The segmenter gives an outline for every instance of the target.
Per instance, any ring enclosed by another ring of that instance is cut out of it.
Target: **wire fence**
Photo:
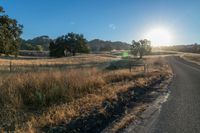
[[[0,65],[0,72],[20,72],[37,71],[43,71],[60,70],[68,69],[87,68],[100,67],[105,66],[109,63],[107,62],[94,62],[86,63],[72,64],[58,63],[60,64],[56,63],[55,64],[51,63],[27,63],[29,64],[24,63],[24,64],[22,63],[18,64],[11,61]]]
[[[89,68],[98,67],[105,68],[111,64],[113,63],[109,61],[105,62],[93,62],[87,63],[71,64],[59,63],[61,64],[55,63],[56,64],[52,63],[45,62],[39,63],[33,63],[29,62],[28,64],[26,63],[15,63],[15,62],[11,60],[5,63],[1,64],[0,65],[0,72],[10,73],[13,72],[19,72],[38,71],[43,71],[60,70],[82,68]],[[144,73],[148,73],[152,69],[157,68],[155,69],[161,68],[166,65],[169,65],[165,63],[147,63],[141,62],[143,63],[137,63],[131,62],[126,64],[126,70],[127,68],[130,72],[135,71],[143,71]],[[124,68],[124,63],[125,64],[127,62],[121,62],[121,64],[118,60],[118,62],[113,62],[116,64],[113,64],[119,66],[121,65],[122,64]],[[119,68],[119,69],[123,69],[123,68]],[[117,66],[113,66],[115,67]]]

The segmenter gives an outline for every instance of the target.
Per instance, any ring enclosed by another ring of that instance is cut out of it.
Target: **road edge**
[[[126,127],[118,130],[116,131],[122,133],[144,133],[148,131],[148,130],[155,121],[156,119],[159,115],[162,105],[162,104],[166,102],[170,94],[170,91],[169,86],[172,80],[173,76],[173,74],[172,74],[158,86],[156,86],[160,88],[158,91],[159,95],[156,99],[151,102],[147,104],[145,104],[143,108],[146,108],[142,111],[139,111],[138,113],[138,108],[141,106],[133,108],[129,113],[130,114],[125,114],[131,116],[132,114],[133,120],[125,126]],[[112,123],[112,124],[102,131],[102,133],[105,133],[116,132],[112,130],[112,126],[116,123]]]

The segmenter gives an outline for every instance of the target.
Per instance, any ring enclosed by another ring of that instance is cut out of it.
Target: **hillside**
[[[91,49],[91,51],[97,52],[101,51],[105,51],[118,50],[126,50],[130,49],[130,45],[127,43],[122,42],[118,41],[114,42],[110,41],[107,41],[96,39],[89,41],[88,44]]]
[[[43,50],[47,51],[49,48],[49,44],[52,39],[50,38],[49,37],[49,36],[44,35],[42,36],[36,37],[32,39],[27,40],[23,40],[22,38],[21,45],[20,49],[23,50],[36,50],[36,46],[39,45],[41,46]]]
[[[92,52],[106,51],[117,50],[126,50],[130,49],[130,44],[124,42],[118,41],[113,42],[111,41],[106,41],[98,39],[93,39],[95,40],[88,41],[88,45],[90,48]],[[36,46],[40,45],[44,51],[48,51],[49,49],[49,44],[51,40],[54,40],[48,37],[50,36],[43,35],[43,36],[36,37],[32,39],[26,40],[22,39],[21,42],[21,44],[20,49],[23,50],[35,50],[37,49]]]
[[[180,45],[172,46],[162,47],[163,50],[167,50],[174,51],[183,52],[196,53],[200,53],[200,44],[191,44],[189,45]]]

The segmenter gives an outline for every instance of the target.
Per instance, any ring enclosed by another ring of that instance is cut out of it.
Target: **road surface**
[[[167,59],[171,65],[174,73],[175,74],[171,84],[170,85],[171,93],[168,99],[168,101],[163,104],[160,114],[157,117],[155,121],[146,131],[149,133],[200,133],[200,66],[186,61],[178,57],[167,57]]]

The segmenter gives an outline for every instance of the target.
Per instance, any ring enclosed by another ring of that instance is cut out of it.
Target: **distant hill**
[[[108,51],[117,50],[126,50],[130,49],[130,44],[124,42],[116,41],[114,42],[110,41],[106,41],[98,39],[93,39],[95,40],[88,41],[88,45],[90,48],[92,52]],[[21,39],[21,43],[20,50],[37,50],[38,45],[40,45],[44,51],[48,51],[49,49],[49,45],[50,41],[54,40],[52,39],[48,36],[44,35],[44,36],[35,37],[35,38],[27,40]]]
[[[37,45],[40,45],[41,46],[43,50],[48,51],[49,47],[49,44],[52,39],[50,38],[49,37],[49,36],[44,35],[42,36],[36,37],[32,39],[27,40],[23,40],[22,38],[21,43],[20,49],[23,50],[35,50],[37,49]]]
[[[200,53],[200,44],[195,43],[195,44],[186,45],[182,45],[168,46],[162,48],[162,49],[167,50],[174,51],[185,52],[196,53]]]
[[[96,39],[89,41],[88,44],[91,50],[91,51],[95,52],[104,51],[119,50],[126,50],[130,49],[130,44],[123,42],[118,41],[114,42],[111,41],[107,41]]]
[[[49,44],[52,39],[49,38],[49,36],[47,36],[43,35],[45,36],[41,36],[31,39],[27,40],[27,43],[29,43],[33,45],[39,45],[44,46],[42,47],[46,50],[48,50],[49,46]]]

